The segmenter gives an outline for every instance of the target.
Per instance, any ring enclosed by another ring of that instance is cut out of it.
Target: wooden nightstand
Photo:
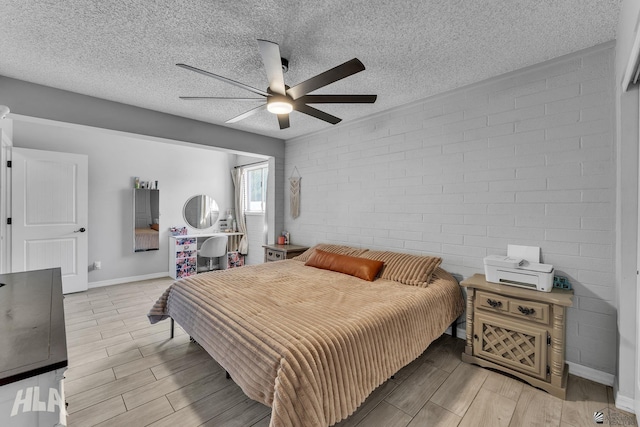
[[[291,245],[284,245],[274,244],[272,245],[263,245],[264,251],[264,262],[269,262],[282,260],[289,259],[301,254],[309,248],[305,246]]]
[[[550,292],[545,292],[487,282],[483,274],[477,274],[461,282],[461,285],[467,288],[466,327],[466,347],[461,359],[465,362],[499,370],[517,377],[562,399],[566,397],[568,367],[565,362],[565,309],[572,305],[573,290],[554,289]]]

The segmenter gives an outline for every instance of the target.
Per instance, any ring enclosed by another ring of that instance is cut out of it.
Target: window
[[[264,165],[256,167],[244,169],[244,182],[245,208],[247,213],[264,213],[266,206],[266,193],[268,169],[267,165]]]

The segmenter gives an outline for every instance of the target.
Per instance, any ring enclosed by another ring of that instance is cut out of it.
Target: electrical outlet
[[[101,268],[101,261],[95,261],[94,264],[94,270],[100,270]]]

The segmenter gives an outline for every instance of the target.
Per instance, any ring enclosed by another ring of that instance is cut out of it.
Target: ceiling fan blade
[[[277,115],[280,128],[281,129],[285,129],[290,127],[290,125],[289,114],[279,114]]]
[[[280,50],[278,44],[265,40],[258,39],[258,44],[269,83],[269,87],[272,92],[282,95],[285,95],[285,89]]]
[[[306,104],[323,103],[373,103],[377,100],[377,95],[305,95],[295,100]]]
[[[301,103],[294,104],[294,109],[300,112],[311,116],[330,123],[335,125],[335,124],[339,123],[342,119],[332,115],[325,112]]]
[[[265,109],[266,109],[267,104],[264,104],[257,107],[247,111],[246,112],[239,115],[226,121],[225,123],[235,123],[246,118],[251,116]]]
[[[196,68],[185,64],[180,63],[176,66],[199,73],[206,76],[211,77],[216,79],[233,85],[255,93],[264,96],[271,96],[266,92],[261,90],[233,80],[229,79],[225,77],[214,74],[207,71]]]
[[[365,66],[356,58],[353,59],[324,72],[313,77],[287,90],[286,93],[295,100],[315,90],[357,73],[364,70]]]
[[[263,101],[266,99],[264,98],[242,98],[222,97],[218,97],[196,96],[180,96],[179,98],[183,100],[222,100],[245,101]]]

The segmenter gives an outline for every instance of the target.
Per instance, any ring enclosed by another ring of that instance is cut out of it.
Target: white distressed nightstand
[[[264,251],[264,262],[269,262],[282,260],[286,259],[290,259],[301,254],[309,248],[305,246],[291,245],[292,244],[286,245],[273,244],[271,245],[263,245]]]
[[[467,289],[466,347],[462,357],[463,361],[498,370],[515,376],[562,399],[566,397],[568,367],[565,362],[565,309],[572,305],[573,290],[553,289],[550,293],[517,287],[487,282],[483,274],[477,274],[461,282]]]

